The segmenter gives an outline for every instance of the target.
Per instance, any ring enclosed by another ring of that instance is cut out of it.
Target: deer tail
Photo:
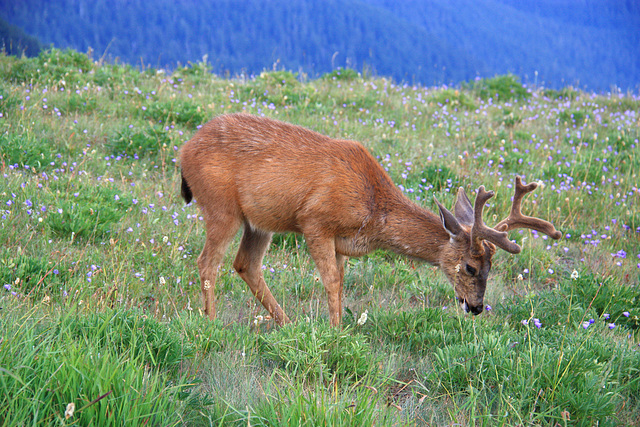
[[[184,176],[185,175],[181,172],[182,183],[181,186],[181,195],[183,199],[184,199],[186,204],[188,204],[192,201],[193,197],[193,195],[190,187]]]

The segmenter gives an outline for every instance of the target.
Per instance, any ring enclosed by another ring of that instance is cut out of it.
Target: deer
[[[408,199],[370,152],[359,142],[331,138],[303,127],[269,118],[241,113],[217,116],[200,128],[180,150],[181,194],[188,205],[195,198],[207,231],[204,247],[197,260],[204,312],[213,321],[216,317],[215,282],[227,248],[242,226],[244,232],[232,267],[279,326],[291,321],[274,297],[263,276],[262,262],[274,233],[297,233],[304,237],[309,254],[314,262],[327,295],[330,325],[341,325],[345,263],[348,257],[359,257],[378,249],[388,250],[439,267],[453,286],[457,300],[466,313],[479,314],[484,311],[484,295],[493,257],[497,247],[511,254],[521,253],[521,246],[508,238],[508,231],[527,227],[559,240],[562,234],[549,221],[521,214],[522,198],[537,187],[535,181],[524,186],[520,176],[515,176],[515,193],[509,215],[492,228],[483,222],[483,207],[495,194],[480,185],[473,206],[463,187],[458,188],[453,213],[444,207],[434,195],[439,214],[435,214]]]

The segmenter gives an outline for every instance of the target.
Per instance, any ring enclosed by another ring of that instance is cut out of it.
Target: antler
[[[547,221],[538,218],[526,216],[521,213],[521,201],[526,194],[537,188],[537,183],[530,183],[524,186],[520,176],[516,176],[515,183],[516,187],[513,201],[511,211],[508,217],[495,226],[495,230],[507,231],[519,228],[527,228],[541,232],[556,240],[562,236],[561,232],[555,229],[554,225]]]
[[[484,186],[480,186],[474,204],[474,223],[471,230],[472,251],[478,253],[482,253],[482,241],[486,240],[493,243],[504,250],[511,253],[516,254],[521,251],[521,247],[508,239],[508,235],[506,230],[499,230],[496,228],[491,228],[486,226],[483,221],[482,216],[484,206],[489,199],[493,197],[495,193],[491,191],[486,192]]]
[[[481,252],[482,248],[482,240],[486,240],[492,243],[510,253],[516,254],[521,252],[521,247],[508,239],[507,232],[514,229],[521,228],[527,228],[541,232],[549,236],[554,239],[559,239],[562,235],[561,231],[556,230],[552,223],[538,218],[523,215],[521,211],[521,204],[523,197],[537,187],[537,183],[522,184],[521,176],[516,176],[515,181],[515,193],[510,213],[508,217],[498,223],[494,228],[490,228],[485,225],[482,219],[482,215],[483,207],[490,198],[494,196],[494,191],[486,192],[483,185],[479,188],[474,207],[474,223],[471,231],[472,249],[477,252]]]

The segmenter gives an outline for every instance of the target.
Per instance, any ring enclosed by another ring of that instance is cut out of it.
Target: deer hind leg
[[[336,253],[335,242],[330,238],[315,238],[305,235],[310,254],[314,261],[319,272],[324,286],[327,293],[330,319],[331,326],[340,326],[342,315],[342,302],[344,267],[345,256]]]
[[[338,269],[339,281],[339,300],[342,306],[343,300],[344,279],[345,271],[345,264],[348,257],[344,255],[336,253],[336,260]]]
[[[279,326],[291,322],[272,294],[264,279],[262,271],[262,263],[264,256],[271,241],[272,233],[254,229],[249,224],[245,224],[244,232],[237,255],[233,264],[234,268],[241,278],[247,283],[253,294],[258,300],[267,310]]]
[[[231,217],[226,221],[216,218],[216,221],[207,221],[206,226],[206,240],[205,245],[197,261],[200,275],[203,304],[206,315],[213,321],[216,317],[215,284],[218,272],[229,244],[233,238],[240,225],[236,220]]]

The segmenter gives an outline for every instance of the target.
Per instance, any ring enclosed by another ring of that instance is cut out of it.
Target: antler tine
[[[508,217],[498,223],[495,227],[496,230],[507,231],[519,228],[527,228],[541,232],[549,236],[554,239],[559,239],[562,235],[561,231],[556,230],[553,224],[542,219],[523,215],[521,211],[521,203],[524,196],[538,187],[536,183],[530,183],[527,185],[523,185],[520,175],[515,177],[515,193],[510,213]]]
[[[474,223],[471,232],[472,250],[475,252],[482,252],[482,241],[486,240],[493,243],[508,252],[516,254],[521,251],[521,247],[508,239],[508,235],[506,231],[501,231],[486,226],[482,220],[483,209],[486,203],[495,193],[492,191],[486,191],[484,186],[480,186],[474,204]]]

